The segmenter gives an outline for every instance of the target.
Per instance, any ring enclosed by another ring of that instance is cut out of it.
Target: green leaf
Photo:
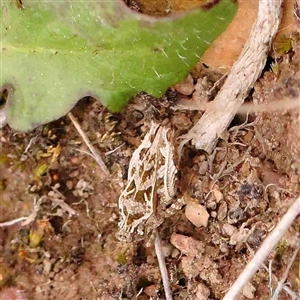
[[[127,8],[122,0],[100,1],[87,0],[83,1],[68,0],[54,1],[47,0],[32,1],[22,0],[22,10],[18,1],[1,0],[1,6],[1,77],[0,86],[9,91],[7,111],[8,122],[14,129],[24,131],[59,118],[68,112],[80,98],[91,95],[112,111],[118,111],[138,92],[143,91],[158,97],[162,95],[168,87],[182,80],[195,65],[201,56],[215,38],[225,29],[232,19],[237,9],[236,4],[228,0],[224,0],[208,9],[208,3],[204,9],[194,10],[180,17],[164,18],[155,18],[136,13]]]

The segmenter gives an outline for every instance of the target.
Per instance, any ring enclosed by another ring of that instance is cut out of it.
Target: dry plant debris
[[[214,100],[214,106],[206,111],[199,121],[183,138],[181,149],[190,139],[193,145],[198,149],[202,149],[211,154],[217,142],[218,138],[220,138],[236,114],[250,90],[261,73],[265,65],[271,42],[277,31],[280,22],[281,12],[281,1],[270,1],[260,1],[257,19],[252,29],[249,37],[240,56],[233,66],[222,88]]]
[[[231,300],[236,298],[238,294],[245,284],[247,284],[256,271],[258,270],[271,251],[279,241],[282,237],[287,229],[291,226],[295,219],[300,213],[300,196],[293,204],[286,213],[276,227],[271,233],[264,241],[262,245],[253,258],[247,265],[246,267],[232,286],[223,299],[226,300]],[[278,295],[282,287],[282,283],[276,291],[275,295]],[[295,252],[297,255],[299,248],[299,244]],[[284,279],[284,281],[286,280],[287,274]],[[289,265],[288,269],[289,271],[290,267]],[[275,296],[275,300],[277,296]]]
[[[109,171],[102,159],[95,148],[89,140],[88,138],[82,129],[80,125],[74,116],[70,111],[68,114],[68,115],[70,119],[74,125],[78,132],[81,136],[91,152],[94,158],[97,162],[98,164],[105,174],[105,175],[109,175]]]

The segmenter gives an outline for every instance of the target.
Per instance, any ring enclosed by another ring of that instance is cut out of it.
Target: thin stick
[[[226,294],[223,300],[233,300],[239,293],[243,287],[251,278],[260,267],[269,254],[283,236],[285,232],[292,223],[296,217],[300,214],[300,197],[295,200],[295,201],[282,218],[275,228],[265,240],[262,245],[252,259],[247,265],[243,272],[239,276],[238,278]]]
[[[117,147],[116,148],[105,153],[105,156],[108,156],[112,154],[116,151],[118,150],[126,144],[124,143],[123,143]]]
[[[33,137],[32,139],[30,139],[29,143],[26,148],[24,152],[24,154],[27,153],[30,148],[35,141],[38,137],[39,136],[37,136]]]
[[[31,223],[35,220],[37,215],[40,210],[41,204],[47,199],[52,201],[55,205],[55,206],[59,206],[63,211],[68,213],[70,215],[68,216],[77,215],[76,211],[72,209],[69,205],[62,200],[60,199],[54,199],[50,197],[44,196],[42,196],[42,197],[37,200],[39,201],[34,200],[32,212],[29,216],[26,217],[22,217],[1,223],[0,224],[0,228],[3,227],[13,226],[14,225],[21,222],[21,227],[25,226]]]
[[[95,160],[97,159],[88,151],[81,150],[76,148],[73,148],[74,150],[87,155],[91,157]]]
[[[70,111],[68,114],[68,116],[79,133],[87,146],[92,153],[94,158],[100,167],[106,175],[110,175],[109,171],[102,159],[95,148],[90,141],[82,129],[80,125],[74,116]]]
[[[300,298],[299,294],[297,294],[293,291],[287,286],[283,286],[283,288],[287,294],[291,296],[292,298],[292,300],[299,300]]]
[[[22,222],[28,219],[28,217],[19,217],[21,218],[13,219],[13,220],[1,223],[0,224],[0,228],[2,227],[6,227],[14,225],[20,222]]]
[[[166,298],[166,300],[173,300],[170,284],[169,279],[168,272],[166,266],[165,259],[163,253],[162,254],[161,240],[157,231],[156,230],[155,246],[155,250],[158,261],[162,279],[163,283],[164,290]]]
[[[269,263],[269,267],[267,267],[263,262],[262,267],[268,272],[270,279],[269,278],[270,295],[273,295],[272,286],[271,288],[272,282],[272,277],[274,277],[278,284],[279,281],[276,276],[272,274],[272,260],[270,260]],[[284,285],[283,288],[287,294],[289,294],[292,298],[292,300],[300,300],[300,297],[286,285]],[[252,251],[251,249],[248,250]]]
[[[269,283],[270,295],[273,295],[272,280],[272,262],[273,264],[272,258],[269,262],[268,272],[269,276]],[[264,267],[266,266],[264,265],[263,265]]]
[[[277,32],[281,17],[281,4],[282,0],[260,0],[257,19],[253,27],[244,49],[238,59],[233,66],[223,86],[213,102],[215,108],[207,110],[193,128],[185,135],[179,149],[179,154],[184,144],[191,140],[196,149],[202,149],[209,153],[211,153],[216,144],[218,139],[226,129],[238,111],[248,93],[261,73],[266,61],[272,38]]]
[[[295,260],[297,255],[300,248],[300,243],[298,240],[297,246],[289,263],[281,279],[278,283],[277,287],[271,299],[272,300],[278,300],[278,297],[280,292],[283,288],[285,282],[287,278],[289,272]]]
[[[295,110],[300,107],[300,97],[294,99],[288,97],[284,97],[277,101],[272,101],[268,103],[250,104],[243,104],[237,111],[238,114],[261,113],[272,113]],[[173,110],[197,110],[201,111],[212,110],[219,110],[213,102],[204,103],[204,104],[194,102],[189,100],[184,100],[182,105],[180,101],[177,106],[173,107]]]

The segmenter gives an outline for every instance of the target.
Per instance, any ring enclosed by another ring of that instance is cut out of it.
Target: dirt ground
[[[210,88],[222,76],[205,67],[199,71],[194,71],[186,84],[169,89],[160,100],[143,93],[137,95],[122,113],[112,114],[91,98],[82,99],[72,111],[109,168],[111,175],[106,176],[89,153],[80,136],[67,116],[28,133],[15,132],[7,126],[0,131],[0,223],[23,217],[35,216],[29,224],[22,226],[22,221],[13,225],[0,227],[0,299],[64,300],[165,299],[161,277],[153,244],[146,238],[135,238],[130,242],[120,241],[117,236],[119,219],[118,198],[126,183],[129,162],[133,152],[140,144],[148,129],[151,119],[173,129],[175,136],[174,141],[189,130],[201,116],[201,112],[188,110],[175,110],[176,105],[183,101],[211,101],[217,91]],[[185,203],[175,214],[164,218],[164,222],[157,228],[162,240],[174,300],[191,299],[196,300],[221,299],[256,251],[264,239],[277,223],[300,192],[300,127],[299,110],[290,111],[282,109],[277,113],[261,113],[236,116],[224,140],[220,140],[214,152],[209,155],[188,145],[183,150],[179,166],[176,199],[184,199]],[[300,83],[300,43],[294,38],[293,49],[276,61],[270,58],[264,72],[247,99],[248,103],[275,103],[289,99],[299,99]],[[269,299],[286,269],[299,242],[300,223],[298,218],[244,290],[239,299]],[[289,273],[286,286],[295,293],[300,293],[300,258],[298,254]],[[188,204],[196,211],[201,208],[200,225],[196,226],[187,210]],[[286,291],[282,291],[278,299],[293,299]],[[14,287],[20,291],[17,297]]]

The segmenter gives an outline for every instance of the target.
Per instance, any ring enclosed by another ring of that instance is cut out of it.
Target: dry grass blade
[[[108,169],[100,156],[94,146],[93,146],[88,138],[82,129],[80,125],[74,116],[70,111],[68,114],[68,116],[74,125],[80,135],[86,144],[93,155],[94,158],[100,167],[106,175],[110,175],[110,173]]]
[[[239,293],[243,287],[251,278],[260,267],[269,254],[279,241],[297,216],[300,214],[300,196],[292,205],[271,233],[265,240],[262,245],[252,259],[247,265],[243,272],[239,276],[238,278],[226,294],[223,300],[233,300]]]

